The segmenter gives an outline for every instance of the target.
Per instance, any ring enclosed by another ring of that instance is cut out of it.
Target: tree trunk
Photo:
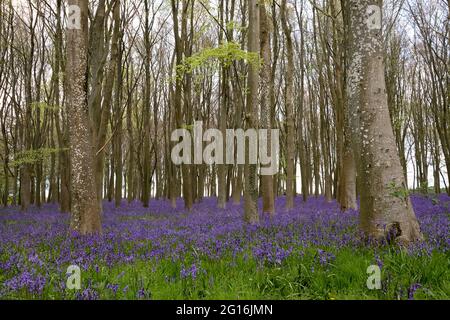
[[[255,164],[249,164],[249,147],[247,142],[245,145],[245,156],[244,175],[245,179],[244,190],[244,220],[248,223],[254,224],[259,222],[259,217],[257,205],[257,165]],[[250,65],[248,75],[248,93],[246,111],[246,128],[257,129],[255,116],[258,104],[259,76],[258,68],[254,65]],[[260,54],[260,50],[259,35],[260,35],[259,2],[258,0],[249,0],[249,19],[248,42],[248,51]]]
[[[408,242],[421,239],[422,235],[409,198],[390,120],[386,93],[381,26],[382,1],[366,0],[351,0],[349,4],[351,17],[350,63],[348,93],[349,99],[353,104],[350,111],[355,119],[353,127],[355,140],[355,155],[359,160],[358,170],[361,195],[360,222],[362,230],[368,235],[377,238],[394,238],[400,242]]]
[[[294,70],[293,47],[291,32],[291,27],[289,21],[288,12],[286,4],[286,0],[283,0],[281,4],[281,20],[286,42],[286,53],[287,57],[286,76],[285,102],[286,122],[286,191],[286,202],[285,206],[288,210],[293,208],[293,207],[295,176],[294,159],[295,155],[294,126],[293,101]]]
[[[70,120],[69,124],[72,184],[72,205],[70,225],[71,229],[82,234],[88,234],[101,232],[101,227],[100,208],[97,200],[97,196],[95,180],[95,173],[94,150],[92,146],[92,134],[90,130],[89,121],[87,97],[87,89],[88,33],[88,0],[69,0],[67,4],[77,6],[80,10],[80,29],[67,29],[67,66],[66,73],[72,75],[67,78],[68,84],[68,112]]]
[[[151,76],[150,64],[151,54],[150,29],[149,12],[150,8],[147,0],[144,1],[145,7],[145,29],[144,33],[145,51],[145,74],[143,116],[144,129],[143,136],[144,141],[143,146],[143,159],[142,192],[141,199],[144,207],[149,207],[150,193],[150,184],[151,176],[150,163],[151,153],[150,146],[151,142],[150,140],[151,136],[150,125],[150,112],[151,108],[150,104]]]
[[[267,153],[272,155],[271,144],[271,115],[269,87],[272,80],[271,50],[270,43],[270,31],[269,18],[266,9],[265,4],[260,4],[260,12],[261,56],[263,60],[263,65],[261,71],[261,92],[260,101],[261,115],[260,128],[266,129],[268,133],[267,140]],[[269,213],[271,216],[275,214],[273,184],[273,175],[261,175],[261,188],[263,207],[263,213]],[[270,164],[265,166],[270,167]],[[272,159],[273,162],[276,159]]]
[[[116,208],[120,206],[122,199],[123,173],[123,163],[122,159],[123,155],[122,150],[122,136],[123,132],[122,109],[122,88],[123,84],[122,69],[123,47],[123,30],[121,30],[120,23],[116,26],[119,30],[118,32],[120,35],[118,41],[117,68],[117,79],[115,89],[115,97],[114,101],[115,115],[115,133],[114,138],[115,146],[114,148],[115,152],[114,156],[115,166],[115,206]],[[114,13],[115,21],[120,21],[120,1],[118,1],[114,9]]]

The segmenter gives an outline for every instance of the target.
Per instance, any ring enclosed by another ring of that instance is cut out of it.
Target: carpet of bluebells
[[[105,202],[103,216],[103,235],[84,237],[68,232],[68,215],[59,213],[56,205],[46,205],[23,214],[18,208],[0,208],[0,299],[450,299],[450,240],[449,235],[450,197],[443,195],[426,196],[414,195],[412,201],[426,241],[403,248],[390,244],[368,244],[358,231],[358,211],[341,213],[336,202],[327,202],[321,197],[312,197],[304,204],[298,196],[293,211],[284,211],[284,198],[279,198],[276,203],[277,215],[272,219],[262,216],[260,225],[250,226],[243,222],[243,207],[228,204],[227,209],[216,209],[216,199],[208,198],[195,205],[190,213],[183,209],[183,201],[179,200],[177,209],[172,209],[167,201],[152,200],[149,208],[144,208],[137,202],[128,204],[124,201],[121,207],[116,209],[112,203]],[[75,264],[81,268],[81,289],[67,289],[67,267]],[[371,265],[378,265],[381,270],[381,289],[369,290],[366,284],[369,275],[366,268]]]

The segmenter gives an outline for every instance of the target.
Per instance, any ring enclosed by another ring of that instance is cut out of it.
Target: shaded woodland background
[[[347,92],[351,27],[349,1],[327,0],[265,1],[259,10],[259,24],[252,26],[255,1],[231,0],[203,1],[99,0],[89,2],[87,104],[95,163],[95,182],[98,200],[107,199],[119,206],[125,197],[128,201],[139,200],[145,208],[152,199],[167,198],[176,206],[176,198],[182,196],[188,209],[204,197],[217,196],[217,207],[225,207],[228,200],[239,204],[246,183],[244,166],[220,165],[173,165],[170,158],[172,129],[191,126],[194,120],[202,120],[206,128],[279,128],[281,132],[279,173],[265,182],[264,178],[253,181],[258,195],[270,194],[267,211],[273,211],[273,198],[286,193],[288,203],[298,194],[304,196],[324,194],[327,200],[336,198],[344,209],[356,206],[356,195],[364,190],[345,191],[349,180],[354,180],[357,163],[349,150]],[[59,203],[62,212],[69,212],[72,204],[71,187],[68,94],[67,47],[65,1],[1,0],[0,5],[0,106],[1,110],[0,161],[0,204],[19,205],[26,211],[31,204],[40,207],[44,202]],[[448,50],[449,28],[449,1],[383,1],[383,29],[384,71],[390,118],[403,172],[408,188],[423,192],[450,192],[450,142]],[[257,68],[251,64],[257,52],[264,62]],[[252,177],[256,176],[256,166],[250,168]]]

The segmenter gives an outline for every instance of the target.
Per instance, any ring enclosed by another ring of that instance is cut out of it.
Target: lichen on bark
[[[397,242],[406,243],[422,239],[420,228],[408,196],[402,199],[392,194],[389,187],[393,183],[398,186],[406,186],[392,128],[389,114],[384,71],[383,46],[381,28],[375,22],[382,19],[376,15],[381,14],[382,1],[366,0],[350,0],[350,22],[351,38],[349,51],[351,59],[349,71],[349,82],[347,88],[350,104],[350,116],[352,117],[354,154],[358,159],[358,176],[360,195],[360,225],[365,234],[378,239],[383,238],[394,238]]]

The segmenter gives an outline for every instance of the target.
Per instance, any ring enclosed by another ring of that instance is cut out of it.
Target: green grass
[[[93,268],[82,272],[82,292],[88,285],[96,291],[101,299],[136,299],[138,290],[145,287],[146,299],[306,299],[408,299],[408,288],[415,283],[420,283],[421,287],[414,294],[414,299],[450,299],[450,268],[448,255],[441,253],[435,253],[430,256],[412,256],[397,250],[386,248],[379,250],[378,255],[383,262],[382,271],[382,290],[369,290],[366,285],[367,277],[366,270],[369,265],[376,264],[373,249],[365,248],[354,249],[345,248],[335,252],[329,247],[326,251],[335,253],[336,259],[324,266],[317,261],[317,248],[309,248],[300,253],[294,253],[280,265],[262,265],[253,258],[248,251],[234,258],[230,256],[217,260],[189,257],[183,262],[174,262],[170,260],[138,262],[127,265],[120,265],[110,268],[99,266],[98,272]],[[54,275],[54,279],[47,285],[41,298],[48,299],[71,299],[76,298],[77,291],[66,290],[64,294],[55,289],[59,276]],[[181,278],[181,267],[189,268],[194,262],[199,269],[195,278]],[[22,290],[6,298],[37,298]],[[106,284],[118,284],[116,295]]]

